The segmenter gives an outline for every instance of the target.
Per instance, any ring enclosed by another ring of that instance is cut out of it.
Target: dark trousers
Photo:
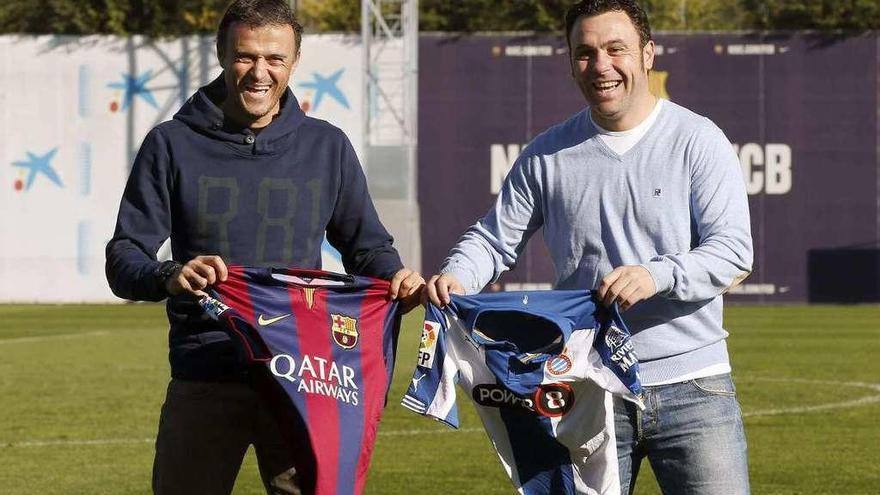
[[[261,477],[268,494],[301,494],[293,465],[273,417],[253,389],[245,384],[196,382],[172,379],[169,385],[160,418],[152,480],[154,494],[160,495],[183,494],[227,495],[231,493],[244,456],[249,445],[254,445]]]

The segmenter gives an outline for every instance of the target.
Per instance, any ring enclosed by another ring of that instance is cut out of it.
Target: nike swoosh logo
[[[289,312],[288,314],[284,314],[276,317],[268,318],[261,314],[258,318],[258,324],[261,326],[265,326],[270,325],[290,316]]]

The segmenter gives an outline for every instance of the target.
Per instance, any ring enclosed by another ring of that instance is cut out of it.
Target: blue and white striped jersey
[[[518,492],[526,495],[619,493],[619,486],[612,395],[620,396],[642,407],[637,358],[627,329],[616,308],[607,309],[595,304],[590,291],[539,291],[455,296],[444,310],[428,305],[416,369],[402,404],[409,409],[457,428],[456,383],[470,396],[501,461]]]

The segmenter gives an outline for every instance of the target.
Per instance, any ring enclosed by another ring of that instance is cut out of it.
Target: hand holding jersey
[[[228,269],[221,257],[210,255],[197,256],[186,263],[177,267],[175,271],[166,278],[164,284],[166,291],[173,296],[188,292],[200,298],[207,294],[203,290],[215,283],[225,281],[228,275]]]
[[[641,265],[628,265],[618,267],[603,277],[597,291],[600,299],[605,306],[610,306],[615,303],[619,305],[621,311],[625,311],[640,301],[653,297],[657,291],[656,285],[649,270]]]
[[[444,274],[435,275],[430,278],[425,291],[425,295],[424,299],[434,305],[442,308],[449,304],[452,294],[462,295],[465,293],[462,285],[454,275],[449,272]]]
[[[402,268],[394,274],[390,282],[388,296],[391,301],[400,300],[399,310],[402,314],[406,314],[421,303],[422,292],[425,286],[425,280],[419,273],[406,268]]]
[[[620,306],[620,311],[625,311],[640,301],[653,297],[657,293],[656,285],[649,271],[644,266],[638,265],[619,266],[603,277],[601,282],[597,289],[597,293],[600,300],[605,306],[610,307],[616,303]],[[465,294],[464,287],[452,273],[444,273],[430,278],[425,291],[425,299],[438,307],[444,307],[449,304],[452,294]]]
[[[164,284],[167,292],[173,296],[186,292],[198,297],[203,297],[207,295],[203,290],[217,283],[226,281],[228,274],[228,269],[221,256],[197,256],[186,263],[178,266],[165,280]],[[425,282],[422,276],[417,272],[403,267],[395,273],[390,282],[388,296],[391,301],[400,300],[399,311],[405,315],[420,303],[421,295]]]

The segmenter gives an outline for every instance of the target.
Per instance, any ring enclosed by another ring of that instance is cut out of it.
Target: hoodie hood
[[[306,116],[289,87],[285,91],[280,100],[280,111],[270,124],[256,132],[252,129],[234,122],[223,114],[220,106],[226,97],[226,89],[223,72],[217,78],[207,85],[202,87],[192,96],[186,102],[173,118],[185,124],[194,130],[209,137],[235,145],[254,154],[272,154],[279,146],[281,141],[285,141],[290,134],[294,133],[305,120]]]

